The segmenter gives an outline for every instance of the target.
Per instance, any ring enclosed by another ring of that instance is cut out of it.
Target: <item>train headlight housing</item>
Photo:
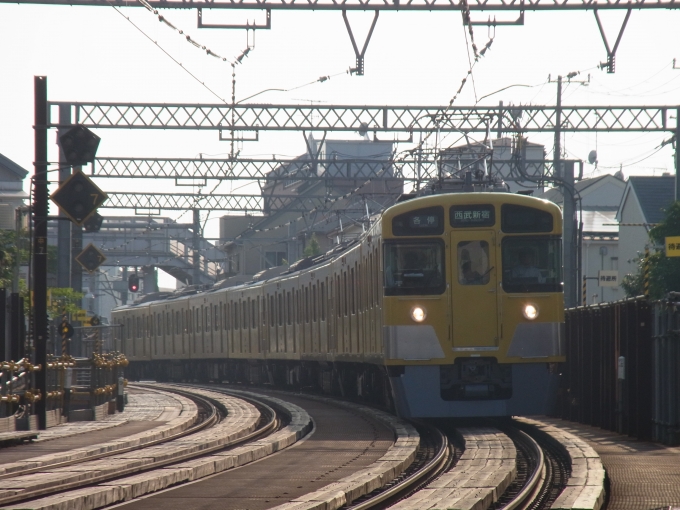
[[[427,315],[425,308],[420,306],[416,306],[411,309],[411,317],[414,321],[419,323],[424,321]]]
[[[539,313],[538,308],[536,305],[532,304],[526,304],[523,309],[523,314],[526,319],[530,320],[534,320],[538,317]]]

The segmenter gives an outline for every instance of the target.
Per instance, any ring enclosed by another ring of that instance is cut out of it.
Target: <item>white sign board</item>
[[[614,270],[599,270],[598,273],[598,285],[601,287],[618,287],[619,283],[618,278],[618,271]]]

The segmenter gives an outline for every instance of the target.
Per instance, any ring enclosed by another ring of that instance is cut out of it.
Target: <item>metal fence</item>
[[[557,415],[563,418],[603,428],[645,440],[653,440],[672,445],[680,444],[680,304],[673,293],[668,299],[651,303],[643,297],[566,310],[566,330],[567,362],[564,367]]]

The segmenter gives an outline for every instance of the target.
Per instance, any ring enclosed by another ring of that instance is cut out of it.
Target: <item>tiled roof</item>
[[[630,176],[629,180],[630,184],[636,195],[640,204],[646,222],[652,224],[661,222],[665,216],[665,210],[672,204],[675,199],[675,176],[637,177]]]

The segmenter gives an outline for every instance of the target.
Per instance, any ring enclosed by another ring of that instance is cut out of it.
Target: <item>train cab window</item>
[[[528,292],[561,292],[562,288],[561,261],[561,239],[553,237],[506,237],[502,242],[503,276],[502,284],[505,291],[513,293]]]
[[[501,230],[506,233],[520,233],[551,232],[553,229],[553,215],[546,211],[540,210],[535,208],[510,204],[503,204],[501,210]]]
[[[445,290],[444,242],[436,240],[426,242],[398,242],[384,243],[384,283],[385,295],[389,296],[402,295],[427,295],[442,294]]]
[[[489,256],[489,247],[486,241],[474,240],[476,241],[463,241],[458,243],[457,249],[458,271],[458,282],[462,285],[485,285],[489,283],[490,273],[493,268],[490,263]]]

